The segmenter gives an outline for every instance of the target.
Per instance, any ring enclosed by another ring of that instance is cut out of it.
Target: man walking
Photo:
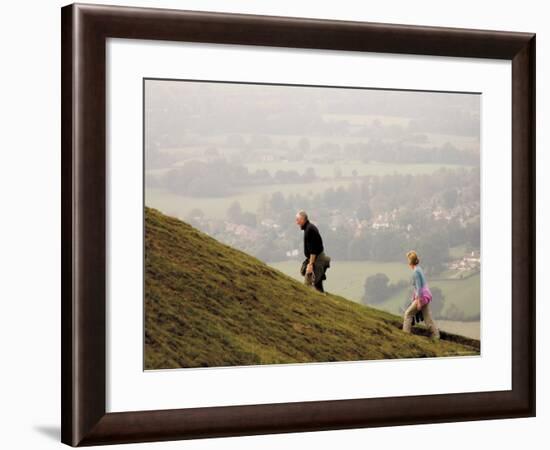
[[[314,224],[309,221],[307,213],[301,209],[296,215],[296,223],[304,232],[304,254],[306,258],[302,265],[301,273],[304,277],[304,284],[314,286],[319,292],[324,293],[323,282],[326,278],[325,272],[330,266],[330,257],[324,253],[324,248],[322,239],[318,229]]]

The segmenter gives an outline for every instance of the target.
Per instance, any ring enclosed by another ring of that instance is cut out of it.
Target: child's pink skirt
[[[424,306],[432,300],[432,295],[430,290],[427,284],[424,285],[419,291],[418,296],[420,300],[420,303],[422,307]],[[412,300],[414,301],[414,295]],[[416,295],[416,290],[415,293]]]

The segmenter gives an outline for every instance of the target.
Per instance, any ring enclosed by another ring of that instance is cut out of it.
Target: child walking
[[[430,304],[432,297],[423,271],[419,264],[420,261],[416,251],[408,251],[407,256],[409,267],[413,270],[412,281],[414,288],[413,295],[410,306],[406,310],[404,315],[403,330],[405,332],[410,333],[414,317],[421,310],[425,322],[431,333],[432,339],[437,340],[440,338],[439,330],[432,317]]]

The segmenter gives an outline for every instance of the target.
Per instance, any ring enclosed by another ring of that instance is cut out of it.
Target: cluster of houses
[[[224,231],[229,234],[236,237],[246,239],[244,240],[254,241],[260,238],[261,234],[258,230],[252,227],[242,224],[238,224],[230,222],[224,221],[225,230]]]
[[[460,258],[449,263],[447,267],[451,270],[459,272],[457,273],[480,271],[480,255],[479,251],[471,251],[470,253]]]
[[[434,220],[443,220],[450,221],[454,219],[458,219],[461,224],[465,224],[469,219],[478,215],[479,215],[479,202],[475,202],[475,203],[467,205],[461,205],[451,209],[445,209],[440,207],[434,208],[431,214]]]
[[[329,228],[333,231],[344,229],[348,229],[352,231],[355,236],[360,236],[362,231],[369,228],[376,229],[388,229],[393,227],[397,228],[397,225],[395,221],[397,210],[380,214],[371,220],[361,220],[355,217],[344,214],[337,210],[331,215],[329,222]]]

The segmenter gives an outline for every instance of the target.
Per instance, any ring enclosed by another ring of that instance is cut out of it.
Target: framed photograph
[[[62,7],[62,443],[77,446],[535,416],[535,37],[534,33],[75,4]]]

